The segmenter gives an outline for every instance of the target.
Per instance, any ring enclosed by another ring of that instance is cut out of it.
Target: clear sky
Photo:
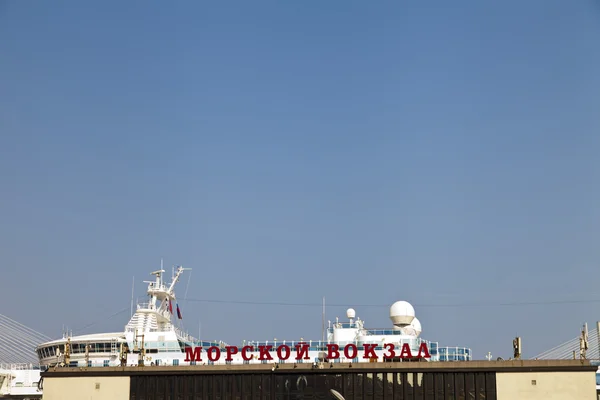
[[[182,281],[178,291],[186,330],[205,339],[230,341],[321,338],[321,307],[183,301],[188,299],[318,304],[325,295],[327,319],[345,318],[345,308],[352,305],[368,327],[389,327],[388,306],[397,300],[411,301],[423,326],[423,337],[448,345],[470,346],[480,360],[491,350],[493,356],[511,357],[513,336],[522,336],[525,356],[531,356],[578,335],[582,323],[600,320],[598,278],[600,255],[600,4],[594,0],[430,1],[180,1],[176,2],[118,1],[0,1],[0,200],[1,312],[54,338],[66,324],[78,333],[121,330],[128,320],[133,276],[136,297],[145,298],[144,281],[164,257],[166,269],[177,263],[194,269]]]

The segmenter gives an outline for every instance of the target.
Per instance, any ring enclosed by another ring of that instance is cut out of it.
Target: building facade
[[[251,399],[270,400],[286,399],[435,400],[468,400],[563,399],[596,400],[595,367],[582,360],[562,360],[558,361],[484,361],[432,363],[422,362],[350,364],[332,363],[319,364],[220,366],[89,368],[58,368],[43,373],[43,398],[50,400],[88,399],[143,400]]]

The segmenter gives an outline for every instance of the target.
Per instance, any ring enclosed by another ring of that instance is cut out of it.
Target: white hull
[[[28,364],[0,364],[0,398],[5,397],[19,397],[33,399],[39,399],[42,395],[42,391],[37,387],[40,380],[40,369]]]

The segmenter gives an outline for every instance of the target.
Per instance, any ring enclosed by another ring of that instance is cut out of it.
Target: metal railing
[[[0,363],[0,370],[36,370],[40,369],[40,368],[39,364],[25,363]]]

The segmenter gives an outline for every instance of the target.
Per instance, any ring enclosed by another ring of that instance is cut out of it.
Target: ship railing
[[[446,346],[444,347],[439,347],[438,350],[441,356],[442,354],[451,355],[466,355],[470,356],[471,354],[471,349],[469,348],[460,347],[452,346]]]
[[[328,352],[329,349],[328,344],[334,344],[338,345],[341,352],[347,344],[351,344],[356,345],[360,351],[364,344],[377,344],[375,350],[388,350],[383,345],[392,341],[383,342],[363,341],[344,341],[334,342],[312,341],[281,341],[245,341],[237,347],[250,346],[254,347],[253,351],[258,351],[258,346],[271,346],[271,351],[275,352],[280,345],[285,345],[289,346],[291,351],[296,351],[296,345],[308,345],[309,351]],[[419,338],[403,338],[395,342],[396,346],[400,346],[406,343],[414,351],[418,349],[422,343],[426,344],[430,354],[433,356],[439,355],[446,360],[470,360],[472,356],[471,349],[464,347],[448,346],[440,347],[437,342],[433,342]],[[176,340],[158,341],[144,341],[144,347],[147,354],[169,352],[184,352],[186,346],[201,347],[207,351],[209,347],[218,347],[223,350],[228,345],[224,342],[220,341],[203,341],[195,339],[182,343]],[[88,353],[91,355],[95,354],[110,353],[113,348],[103,348],[101,349],[93,349]],[[78,351],[73,351],[72,356],[83,356],[84,352]],[[30,369],[30,364],[20,364],[22,369]],[[12,364],[13,368],[16,368],[16,364]],[[140,342],[137,347],[141,346]]]
[[[0,363],[0,370],[35,370],[40,369],[40,368],[39,364],[25,363]]]
[[[391,329],[367,329],[366,331],[367,335],[403,335],[406,334],[399,330]]]
[[[353,323],[347,322],[338,322],[334,324],[337,329],[343,329],[358,328],[358,326],[356,322],[351,322]],[[333,327],[327,329],[330,331],[333,331]]]
[[[149,309],[151,304],[150,302],[139,302],[141,303],[137,303],[137,309]]]
[[[198,347],[202,347],[202,348],[207,350],[210,347],[219,347],[220,349],[224,349],[225,347],[229,345],[224,342],[220,341],[205,341],[199,340],[195,339],[197,340],[186,342],[186,346]]]
[[[364,329],[363,327],[363,331],[370,335],[402,335],[406,334],[399,330],[386,328],[380,329],[377,328],[373,329]],[[354,324],[350,324],[346,323],[347,324],[339,324],[344,326],[340,328],[346,329],[350,328],[357,329],[361,329]],[[329,334],[333,334],[335,329],[340,329],[338,328],[332,328],[334,327],[326,329]]]
[[[183,362],[181,358],[173,355],[163,355],[163,351],[168,352],[182,352],[177,342],[174,341],[170,342],[149,342],[145,348],[146,350],[145,359],[148,365],[164,366],[175,365],[188,365],[187,362]],[[470,353],[460,354],[461,350],[466,350],[466,348],[454,347],[444,347],[441,349],[452,349],[441,354],[435,354],[430,350],[431,361],[469,361],[472,359]],[[117,365],[107,360],[97,359],[92,359],[87,362],[87,367],[105,367]],[[203,341],[194,343],[195,346],[202,346],[205,353],[210,346],[219,346],[223,343],[215,342],[207,342]],[[358,357],[352,360],[344,358],[343,353],[340,359],[333,360],[333,362],[358,362],[363,361]],[[217,361],[203,361],[209,365],[220,365],[229,364],[222,358]],[[85,366],[85,360],[72,360],[70,366],[74,367],[79,366]],[[256,360],[254,359],[249,362],[244,360],[244,364],[250,363],[255,364],[260,363],[265,364],[269,362],[265,360]],[[259,346],[263,343],[272,343],[270,342],[250,342],[245,345]],[[277,363],[298,362],[304,362],[306,361],[286,360],[278,360]],[[313,343],[312,351],[327,351],[324,349],[320,349]],[[339,342],[340,350],[346,344],[352,343],[357,344],[354,342]],[[314,360],[317,363],[321,358],[313,354]],[[259,352],[255,346],[253,353]],[[190,362],[189,365],[195,365],[195,362]],[[160,350],[161,344],[166,346]],[[285,344],[291,345],[292,341]],[[136,357],[134,353],[129,355],[132,356]],[[304,342],[293,342],[296,344]],[[383,350],[379,347],[377,350]],[[150,351],[154,349],[159,351]],[[271,350],[275,351],[276,347]],[[283,341],[277,343],[283,343]]]
[[[374,342],[350,341],[331,342],[313,341],[247,341],[235,347],[241,348],[245,346],[250,346],[254,347],[254,351],[258,351],[258,346],[271,346],[271,351],[276,351],[280,345],[288,345],[292,351],[296,351],[296,346],[300,346],[309,345],[309,351],[328,351],[328,344],[337,344],[342,352],[344,347],[349,344],[355,344],[360,350],[364,344]],[[183,351],[182,344],[178,341],[173,340],[169,341],[144,341],[144,347],[147,352],[151,350],[157,350],[158,352]],[[203,341],[195,339],[183,342],[183,347],[189,346],[196,347],[200,346],[207,350],[210,347],[217,347],[224,349],[228,344],[221,341]],[[416,349],[423,341],[416,339],[406,339],[398,342],[402,343],[408,343],[412,349]],[[378,343],[376,350],[384,350],[383,343]],[[429,346],[430,350],[435,350],[437,346]],[[90,354],[97,354],[101,352],[90,352]],[[82,354],[77,351],[72,354]],[[142,343],[138,343],[138,348],[141,344]]]
[[[405,333],[400,330],[387,328],[376,328],[372,329],[362,329],[368,335],[405,335]],[[353,324],[347,323],[338,323],[343,328],[349,328],[360,329],[356,324],[352,323]],[[328,334],[333,334],[335,329],[333,327],[327,329]]]
[[[132,325],[134,326],[128,326],[125,328],[125,332],[130,332],[135,333],[137,330],[138,334],[141,334],[145,332],[159,332],[159,329],[155,327],[146,327],[145,329],[141,328],[136,325]]]
[[[173,325],[171,325],[178,336],[184,340],[185,341],[193,342],[199,340],[192,336]]]
[[[178,341],[144,341],[144,349],[148,352],[152,350],[155,350],[159,352],[181,352],[182,350],[180,345]],[[138,343],[138,348],[142,346]]]
[[[244,341],[242,346],[246,345],[255,347],[260,346],[271,346],[274,352],[279,345],[288,345],[293,351],[296,345],[301,344],[309,344],[309,351],[328,351],[328,344],[337,344],[341,350],[348,344],[352,344],[356,345],[360,348],[365,344],[376,343],[373,341],[368,340],[362,341],[324,341],[284,341],[272,341]],[[419,347],[421,343],[425,343],[430,351],[437,352],[438,343],[429,341],[419,338],[405,338],[396,341],[401,344],[408,343],[411,348],[415,349]],[[375,350],[383,350],[386,343],[392,342],[392,340],[379,343]]]
[[[200,346],[207,350],[210,347],[214,346],[222,348],[225,346],[224,342],[198,341],[199,340],[190,341],[186,341],[183,345],[183,349],[181,342],[174,340],[166,341],[144,341],[144,347],[145,351],[149,354],[154,351],[161,352],[181,352],[185,351],[185,347],[189,346],[196,347]],[[141,342],[138,342],[138,350],[141,346]],[[129,343],[130,350],[132,350],[131,345]]]

